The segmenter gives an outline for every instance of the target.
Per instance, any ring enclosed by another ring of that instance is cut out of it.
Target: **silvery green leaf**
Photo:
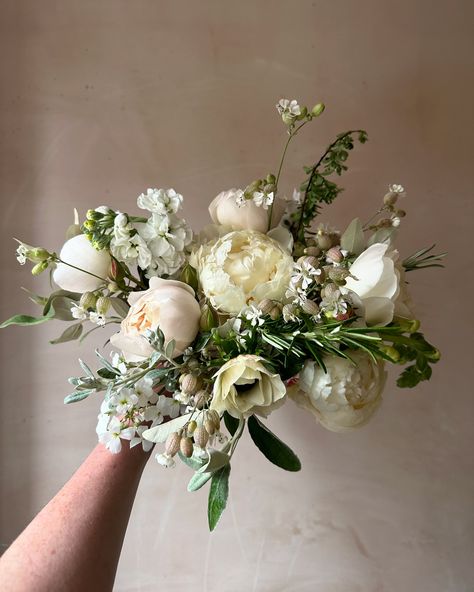
[[[120,371],[111,364],[105,357],[101,355],[99,351],[96,348],[95,352],[97,356],[104,366],[108,370],[118,376],[120,375]]]
[[[26,288],[22,287],[21,289],[27,293],[28,294],[31,301],[44,307],[48,300],[48,298],[46,297],[41,296],[31,291]]]
[[[229,490],[229,479],[231,467],[229,463],[213,474],[208,501],[208,520],[210,531],[214,530],[226,506]]]
[[[86,398],[95,391],[92,389],[88,390],[85,390],[74,392],[69,395],[65,397],[64,402],[66,404],[77,402],[82,400]]]
[[[144,377],[156,383],[160,382],[163,377],[164,379],[171,370],[172,372],[172,368],[163,368],[159,369],[154,369],[149,372]]]
[[[355,218],[349,225],[341,237],[341,248],[353,254],[358,255],[365,249],[365,239],[360,219]]]
[[[147,440],[156,443],[161,443],[165,442],[169,434],[175,432],[184,427],[184,426],[190,419],[193,413],[189,413],[149,429],[143,432],[142,437]]]
[[[128,304],[123,300],[121,298],[115,297],[111,297],[110,299],[111,305],[112,307],[119,316],[123,319],[127,316],[128,313],[130,308]]]
[[[205,464],[206,460],[193,456],[189,458],[185,456],[180,452],[178,452],[178,455],[182,462],[191,468],[195,471],[197,471]]]
[[[82,322],[69,326],[59,337],[50,341],[50,344],[57,344],[75,340],[81,336],[83,328]]]
[[[230,456],[222,451],[214,450],[209,453],[209,458],[205,465],[202,466],[197,472],[201,474],[204,473],[211,473],[215,472],[220,469],[226,465],[230,462]]]
[[[171,359],[172,358],[176,343],[174,339],[172,339],[166,344],[165,351],[165,357],[169,359]]]
[[[28,315],[16,315],[8,319],[0,324],[0,329],[13,325],[25,326],[41,324],[50,320],[55,317],[55,309],[51,306],[48,311],[44,316],[39,317],[35,317]]]
[[[211,473],[195,473],[191,478],[188,484],[187,488],[188,492],[193,492],[198,490],[202,487],[212,478],[213,474]]]
[[[390,227],[392,228],[382,228],[378,230],[369,238],[367,242],[367,246],[370,246],[376,243],[382,243],[390,245],[394,241],[396,234],[396,228]]]
[[[79,359],[79,364],[86,374],[86,375],[95,380],[94,374],[93,373],[89,367],[83,360]]]

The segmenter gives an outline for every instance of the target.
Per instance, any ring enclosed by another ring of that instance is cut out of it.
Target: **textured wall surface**
[[[1,188],[1,317],[33,310],[19,286],[41,289],[47,279],[36,281],[15,262],[12,235],[54,250],[60,246],[74,206],[81,211],[105,203],[133,212],[136,196],[149,186],[177,188],[186,198],[185,214],[197,230],[207,221],[207,204],[221,189],[242,185],[276,167],[285,134],[274,107],[280,96],[297,97],[305,104],[322,100],[329,106],[323,117],[303,131],[290,153],[283,183],[288,193],[301,178],[301,165],[311,163],[336,133],[354,127],[366,127],[371,141],[352,156],[350,171],[342,181],[348,189],[322,217],[342,228],[356,213],[367,218],[377,206],[389,182],[402,182],[408,190],[401,248],[404,255],[433,242],[450,252],[447,270],[427,270],[414,277],[412,292],[427,334],[445,353],[431,381],[412,392],[396,391],[393,374],[380,412],[365,429],[344,436],[327,432],[291,403],[271,417],[271,426],[301,455],[303,471],[289,475],[270,465],[246,439],[233,466],[230,505],[214,535],[207,534],[204,492],[186,493],[187,469],[164,472],[152,460],[146,469],[130,523],[116,581],[117,592],[187,591],[334,592],[466,592],[474,590],[473,457],[472,336],[472,250],[467,241],[472,229],[473,4],[467,0],[255,1],[103,1],[3,0],[1,24],[0,184]],[[90,345],[49,346],[61,328],[53,324],[30,329],[10,328],[1,333],[1,543],[6,546],[69,477],[95,443],[94,427],[99,401],[91,399],[74,407],[63,407],[67,376],[76,374],[78,355],[92,360]]]

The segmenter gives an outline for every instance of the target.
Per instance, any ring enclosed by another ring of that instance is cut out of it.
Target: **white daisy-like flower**
[[[269,206],[273,203],[274,199],[274,192],[267,193],[263,192],[253,192],[253,202],[259,207],[263,207],[263,209],[267,210]]]
[[[121,448],[121,439],[130,440],[132,439],[135,433],[135,427],[129,427],[123,428],[122,424],[118,418],[112,417],[108,425],[107,431],[100,434],[99,437],[99,442],[103,444],[111,453],[116,454],[120,452]]]
[[[260,326],[264,323],[263,312],[255,306],[252,305],[242,313],[246,319],[250,321],[252,326]]]
[[[173,458],[166,454],[156,454],[155,457],[158,463],[162,466],[166,468],[174,468],[176,464]]]

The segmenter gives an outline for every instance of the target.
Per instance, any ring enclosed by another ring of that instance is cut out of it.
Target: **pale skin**
[[[5,592],[56,592],[111,591],[128,522],[141,475],[150,453],[144,453],[139,445],[130,450],[128,445],[123,446],[120,454],[114,455],[98,444],[75,474],[24,530],[0,559],[0,576],[1,588]]]

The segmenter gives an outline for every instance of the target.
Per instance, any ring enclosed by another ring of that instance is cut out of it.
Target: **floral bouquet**
[[[431,366],[441,355],[423,336],[412,311],[405,276],[410,271],[439,266],[444,254],[434,255],[430,246],[403,260],[395,247],[397,228],[406,214],[398,205],[406,193],[401,185],[391,185],[374,217],[364,224],[356,217],[342,234],[330,226],[313,224],[323,205],[332,203],[342,189],[333,180],[347,169],[347,159],[356,142],[365,143],[368,137],[363,129],[340,133],[316,162],[304,168],[305,178],[290,200],[280,196],[280,178],[288,145],[304,126],[321,115],[325,106],[320,103],[310,110],[284,98],[276,106],[288,133],[278,170],[250,183],[246,188],[221,192],[208,207],[212,223],[195,236],[179,214],[184,198],[173,189],[149,189],[136,200],[142,215],[125,214],[104,205],[90,210],[81,226],[77,214],[59,254],[18,241],[18,262],[33,262],[33,276],[50,269],[52,282],[59,287],[46,297],[29,292],[31,299],[42,307],[42,316],[16,315],[1,325],[34,325],[55,319],[69,324],[53,344],[83,339],[93,331],[119,325],[110,336],[111,357],[96,351],[101,366],[94,371],[80,359],[83,375],[68,379],[75,390],[64,399],[66,403],[77,402],[95,393],[103,393],[96,431],[99,439],[111,453],[119,453],[123,440],[148,450],[159,443],[158,464],[172,468],[177,458],[193,470],[187,490],[194,492],[210,481],[208,512],[209,528],[213,530],[226,505],[231,461],[246,425],[253,441],[269,461],[288,471],[300,470],[299,458],[261,421],[291,398],[329,430],[345,431],[365,424],[380,405],[386,379],[385,362],[406,366],[396,384],[410,388],[431,377]]]

